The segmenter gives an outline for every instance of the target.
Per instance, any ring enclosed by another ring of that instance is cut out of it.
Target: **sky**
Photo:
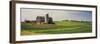
[[[70,20],[83,21],[92,21],[92,11],[88,11],[78,10],[59,10],[47,9],[43,9],[29,8],[21,8],[21,20],[22,22],[26,20],[36,20],[36,17],[39,16],[46,16],[44,15],[48,14],[50,15],[48,16],[53,18],[53,21],[59,21],[66,20]]]

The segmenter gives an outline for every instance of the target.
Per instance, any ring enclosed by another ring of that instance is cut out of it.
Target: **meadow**
[[[92,23],[91,22],[83,21],[55,21],[54,23],[56,24],[37,24],[29,23],[21,22],[21,35],[33,35],[46,34],[63,34],[67,33],[65,34],[72,33],[85,33],[92,32]]]

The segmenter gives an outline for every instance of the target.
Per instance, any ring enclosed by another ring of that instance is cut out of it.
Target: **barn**
[[[52,17],[49,17],[49,14],[44,15],[46,16],[37,16],[36,19],[36,23],[39,24],[54,24],[53,21]]]

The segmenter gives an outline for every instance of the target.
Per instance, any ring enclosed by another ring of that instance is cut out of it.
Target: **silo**
[[[49,15],[47,13],[45,16],[45,23],[49,23],[48,22]]]

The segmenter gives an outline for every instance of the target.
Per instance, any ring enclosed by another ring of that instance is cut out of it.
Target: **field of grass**
[[[58,22],[53,22],[56,24],[39,24],[25,23],[21,23],[21,35],[31,35],[44,34],[58,34],[71,33],[85,33],[92,32],[92,26],[91,22],[82,22],[76,21],[78,22],[74,21],[60,21]]]

